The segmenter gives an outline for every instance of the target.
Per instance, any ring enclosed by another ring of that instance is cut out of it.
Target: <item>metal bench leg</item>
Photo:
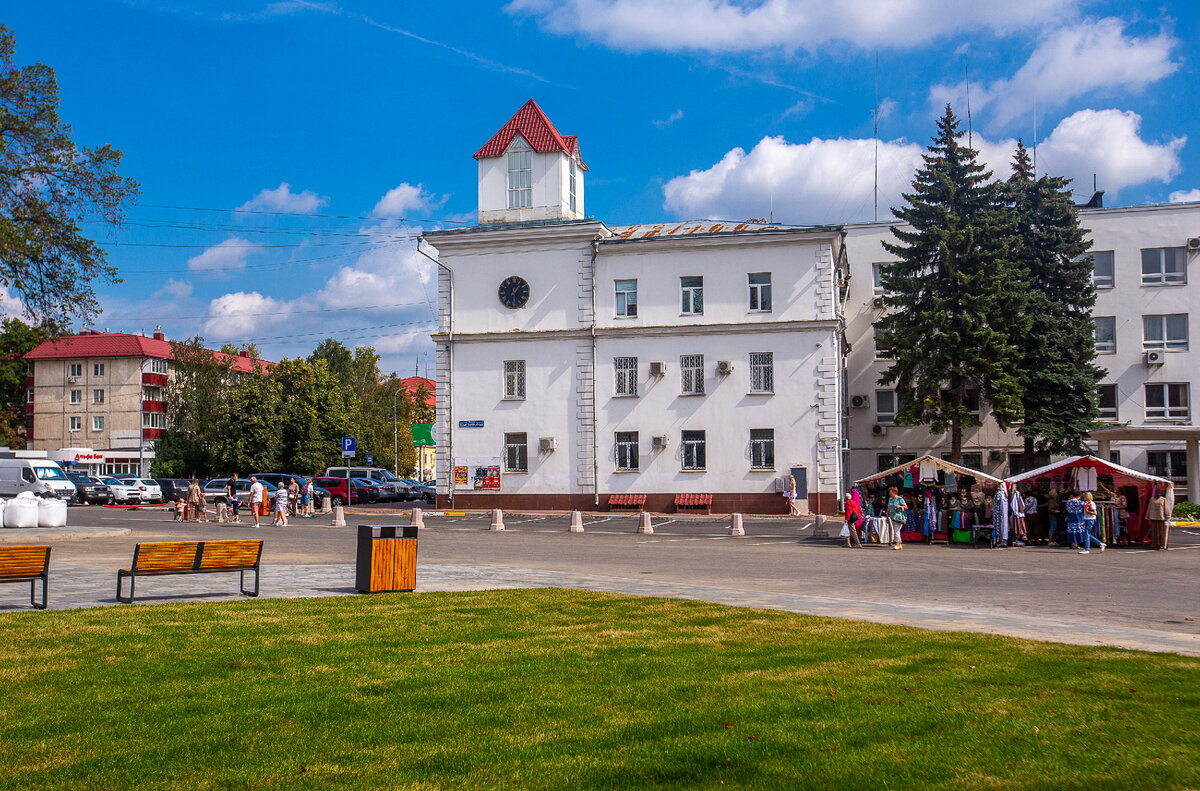
[[[47,575],[43,575],[39,577],[42,584],[42,601],[40,605],[36,602],[35,597],[36,584],[37,580],[31,580],[30,604],[37,609],[46,609],[47,605]]]
[[[134,575],[130,574],[129,577],[130,582],[129,589],[129,594],[127,598],[123,598],[121,595],[122,579],[125,575],[120,571],[118,571],[117,580],[117,588],[116,597],[117,601],[124,603],[132,603],[134,594],[134,586],[135,580]]]
[[[252,592],[245,589],[244,577],[246,570],[240,571],[240,582],[239,580],[241,594],[256,597],[259,595],[259,585],[260,571],[258,567],[254,567],[252,570],[254,571],[254,587]]]

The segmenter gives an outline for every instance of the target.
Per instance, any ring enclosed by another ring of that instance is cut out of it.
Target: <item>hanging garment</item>
[[[922,461],[920,465],[920,481],[923,483],[929,483],[936,482],[937,476],[937,467],[934,461],[928,459]]]
[[[903,489],[912,489],[914,484],[912,470],[905,470],[903,477]]]
[[[958,490],[958,477],[957,473],[947,473],[945,479],[945,491],[948,493],[956,493]]]
[[[993,497],[992,519],[994,543],[1007,543],[1009,532],[1009,517],[1008,500],[1004,485],[1000,485]]]
[[[1013,490],[1010,502],[1010,509],[1012,513],[1012,533],[1014,541],[1024,543],[1027,539],[1027,530],[1026,521],[1025,502],[1019,491]]]
[[[925,511],[925,534],[928,536],[932,532],[936,531],[938,526],[938,509],[933,495],[930,491],[926,491],[924,511]]]
[[[1077,486],[1080,491],[1096,491],[1097,487],[1097,470],[1094,468],[1079,468],[1076,477]]]

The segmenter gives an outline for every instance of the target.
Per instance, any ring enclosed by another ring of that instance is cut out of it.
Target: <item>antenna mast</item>
[[[877,50],[875,61],[875,101],[873,110],[874,126],[874,221],[878,222],[878,148],[879,144],[878,123],[879,104],[878,89],[879,61],[878,52]]]
[[[969,66],[964,62],[964,67],[966,91],[967,114],[968,120],[968,147],[973,148],[972,120],[971,115],[969,88]]]
[[[1037,101],[1035,96],[1034,101],[1033,132],[1033,161],[1034,179],[1037,180],[1037,147],[1038,143],[1037,130]]]

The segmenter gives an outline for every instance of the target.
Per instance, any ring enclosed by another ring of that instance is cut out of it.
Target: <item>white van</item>
[[[8,458],[0,457],[0,497],[7,498],[28,491],[40,496],[69,500],[73,500],[76,495],[76,488],[56,462],[47,459],[31,458]]]
[[[330,467],[325,470],[325,477],[344,478],[349,477],[367,479],[380,488],[380,501],[396,501],[409,499],[409,487],[387,470],[383,468],[365,467]]]

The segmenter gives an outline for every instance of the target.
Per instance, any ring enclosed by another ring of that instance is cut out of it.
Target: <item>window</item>
[[[980,393],[978,389],[970,388],[966,388],[963,398],[963,402],[972,416],[979,417],[981,413],[981,408]],[[951,398],[951,392],[948,390],[942,390],[940,395],[944,402],[949,403]]]
[[[681,384],[681,394],[687,395],[694,394],[704,394],[704,355],[681,355],[680,360]]]
[[[165,359],[151,359],[150,362],[151,372],[164,375],[167,375],[169,370],[168,361]]]
[[[615,294],[616,316],[621,317],[637,317],[637,279],[632,279],[615,281]]]
[[[1118,422],[1118,409],[1117,384],[1101,384],[1098,389],[1099,420],[1109,422]]]
[[[34,403],[34,388],[28,388],[27,393],[27,403]]]
[[[574,158],[569,161],[569,208],[573,214],[576,210],[576,192],[577,170]]]
[[[154,401],[159,401],[163,400],[162,389],[158,387],[145,387],[143,390],[143,400]]]
[[[698,315],[703,313],[703,277],[697,276],[680,277],[681,287],[681,313]]]
[[[896,466],[915,460],[918,457],[914,454],[877,454],[877,472],[881,472]],[[943,457],[948,459],[948,456]]]
[[[771,273],[749,273],[748,277],[749,289],[749,311],[769,312],[772,310]]]
[[[82,390],[70,390],[69,393],[69,404],[80,404],[82,401]]]
[[[526,395],[526,366],[524,360],[504,361],[504,373],[505,377],[504,394],[504,399],[524,399]]]
[[[751,378],[750,393],[773,393],[773,352],[752,352],[749,356]]]
[[[635,471],[639,469],[639,436],[637,432],[615,432],[616,458],[616,469],[620,471]]]
[[[1143,327],[1144,333],[1143,350],[1188,350],[1188,314],[1172,314],[1170,315],[1149,315],[1143,317]]]
[[[1094,334],[1095,350],[1097,354],[1110,354],[1116,352],[1115,324],[1115,317],[1094,317]]]
[[[104,416],[93,416],[92,421],[92,430],[99,432],[104,430]]]
[[[102,404],[104,401],[104,389],[93,389],[93,404]]]
[[[505,433],[505,448],[504,457],[505,471],[512,472],[527,472],[528,466],[527,433]]]
[[[706,462],[705,457],[705,430],[683,430],[681,434],[682,460],[682,470],[704,470]]]
[[[894,422],[897,413],[900,407],[900,400],[896,392],[892,390],[876,390],[876,423],[885,424],[890,424]]]
[[[1147,463],[1151,474],[1167,478],[1179,487],[1187,487],[1187,474],[1186,451],[1148,451],[1147,456]]]
[[[620,396],[638,396],[638,382],[637,357],[615,357],[614,361],[615,377],[615,395]]]
[[[103,377],[105,374],[105,364],[101,363],[93,363],[93,377]]]
[[[983,454],[979,452],[963,452],[961,458],[962,458],[961,465],[978,470],[983,470]],[[941,458],[945,461],[951,461],[952,454],[948,453],[943,453]]]
[[[166,417],[165,413],[159,412],[142,412],[142,424],[143,428],[147,428],[166,429]]]
[[[881,263],[872,263],[873,287],[873,296],[884,296],[886,293],[883,282],[884,272],[891,264],[886,262]]]
[[[1094,251],[1090,253],[1093,264],[1093,283],[1096,288],[1114,288],[1115,262],[1114,251]]]
[[[758,469],[773,470],[775,465],[774,454],[774,429],[750,429],[750,438],[751,468]]]
[[[527,208],[532,206],[532,151],[522,138],[516,137],[507,155],[508,179],[508,208],[512,209]]]
[[[81,431],[81,417],[77,416],[73,416],[69,418],[69,430],[74,432],[75,431]]]
[[[873,339],[875,352],[874,354],[876,360],[881,360],[894,359],[892,355],[887,351],[880,348],[880,342],[879,338],[880,334],[878,327],[873,326]]]
[[[1187,420],[1190,416],[1188,393],[1189,383],[1172,383],[1154,384],[1146,383],[1145,388],[1145,415],[1147,420],[1156,419]]]
[[[1142,283],[1148,285],[1171,284],[1186,284],[1186,249],[1180,248],[1159,248],[1142,250]]]
[[[78,378],[82,376],[82,363],[73,363],[68,365],[68,376],[72,378]]]

